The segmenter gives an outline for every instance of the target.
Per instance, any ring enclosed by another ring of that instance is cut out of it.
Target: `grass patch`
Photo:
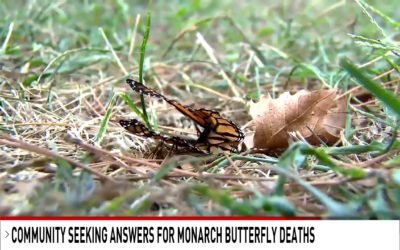
[[[117,1],[106,3],[51,1],[32,1],[18,2],[5,0],[0,3],[0,154],[1,190],[0,211],[1,215],[22,214],[45,215],[229,215],[320,216],[330,218],[400,218],[399,129],[399,18],[396,4],[376,1],[335,2],[316,0],[299,2],[253,1],[248,4],[231,1],[187,1],[153,2],[149,10],[146,2]],[[128,75],[187,105],[217,110],[244,128],[247,135],[252,133],[248,109],[249,99],[257,99],[266,94],[276,97],[287,91],[294,92],[304,89],[338,88],[348,99],[346,128],[336,145],[311,146],[301,141],[295,142],[281,154],[249,153],[226,155],[198,156],[191,154],[178,154],[165,145],[127,133],[118,124],[118,119],[138,117],[149,127],[167,134],[193,138],[197,135],[194,125],[166,104],[133,93],[124,82]]]

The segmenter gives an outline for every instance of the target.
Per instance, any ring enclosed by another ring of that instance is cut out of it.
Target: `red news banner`
[[[73,247],[75,249],[85,249],[89,247],[96,247],[96,250],[103,249],[131,249],[138,246],[142,249],[159,249],[159,247],[167,247],[173,249],[209,249],[209,247],[218,247],[218,249],[243,249],[243,247],[252,247],[252,250],[269,248],[278,249],[336,249],[372,249],[399,249],[399,235],[400,225],[398,221],[348,221],[291,220],[251,219],[212,219],[201,220],[153,218],[148,220],[137,219],[111,220],[64,220],[60,219],[48,220],[1,220],[1,249],[48,249]]]

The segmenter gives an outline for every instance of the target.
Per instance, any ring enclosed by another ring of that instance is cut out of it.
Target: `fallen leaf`
[[[321,140],[327,144],[332,144],[336,142],[340,136],[340,131],[345,126],[346,114],[346,97],[336,100],[337,94],[336,90],[332,89],[330,90],[319,90],[310,92],[302,90],[293,95],[287,92],[283,93],[279,98],[273,100],[270,96],[262,98],[259,102],[251,105],[250,110],[250,115],[252,116],[255,127],[255,132],[253,138],[253,144],[254,148],[263,149],[274,149],[283,148],[288,146],[289,136],[289,132],[297,132],[311,144],[319,144]]]

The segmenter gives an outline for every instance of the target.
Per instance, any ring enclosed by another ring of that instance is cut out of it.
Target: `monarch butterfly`
[[[120,125],[128,131],[132,133],[137,135],[155,139],[160,140],[173,145],[177,147],[182,147],[190,150],[194,152],[203,153],[207,153],[207,152],[195,146],[190,142],[189,141],[179,137],[175,136],[168,136],[157,133],[149,129],[141,122],[136,119],[132,119],[130,120],[121,120],[119,121]]]
[[[244,139],[244,135],[240,128],[233,122],[221,116],[219,112],[202,108],[200,109],[194,109],[188,106],[185,106],[175,100],[170,99],[152,89],[145,86],[141,83],[131,79],[126,79],[128,84],[135,92],[160,99],[165,101],[174,107],[185,116],[195,122],[195,124],[203,128],[202,132],[196,125],[199,136],[195,144],[194,148],[204,147],[209,153],[212,147],[216,147],[233,152],[237,152],[240,142]],[[127,120],[121,120],[120,123],[123,127],[125,126],[121,124],[126,124]],[[186,143],[190,143],[186,141],[184,143],[180,142],[182,146]],[[149,134],[151,138],[155,136]],[[146,136],[148,135],[144,134],[142,135]]]

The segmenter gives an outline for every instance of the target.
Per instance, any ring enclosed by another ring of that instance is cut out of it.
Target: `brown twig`
[[[74,137],[69,134],[67,134],[69,135],[65,138],[67,142],[69,142],[73,143],[90,152],[100,157],[101,158],[106,158],[114,160],[116,164],[133,172],[134,173],[144,176],[147,176],[147,174],[143,172],[129,166],[124,162],[119,159],[121,158],[128,158],[130,162],[139,163],[147,166],[154,167],[159,167],[159,165],[146,161],[138,159],[127,157],[119,157],[111,153],[110,152],[94,146],[84,142],[80,139]]]
[[[106,158],[113,160],[115,164],[132,172],[139,175],[136,179],[149,179],[153,177],[154,173],[147,174],[135,168],[130,166],[120,159],[134,163],[138,163],[147,166],[157,169],[159,169],[160,165],[143,160],[129,157],[125,156],[117,156],[110,152],[86,143],[79,139],[74,137],[69,134],[66,138],[67,141],[73,143],[94,154],[98,156],[103,159]],[[165,180],[161,180],[162,183],[172,186],[173,184]]]
[[[73,159],[61,155],[57,153],[44,148],[40,148],[34,145],[24,142],[6,134],[2,133],[0,133],[0,144],[4,144],[10,146],[20,148],[32,152],[50,157],[50,158],[61,159],[69,163],[74,166],[82,169],[87,171],[92,174],[98,176],[102,181],[106,181],[110,182],[117,183],[114,179],[97,171],[92,169]]]

